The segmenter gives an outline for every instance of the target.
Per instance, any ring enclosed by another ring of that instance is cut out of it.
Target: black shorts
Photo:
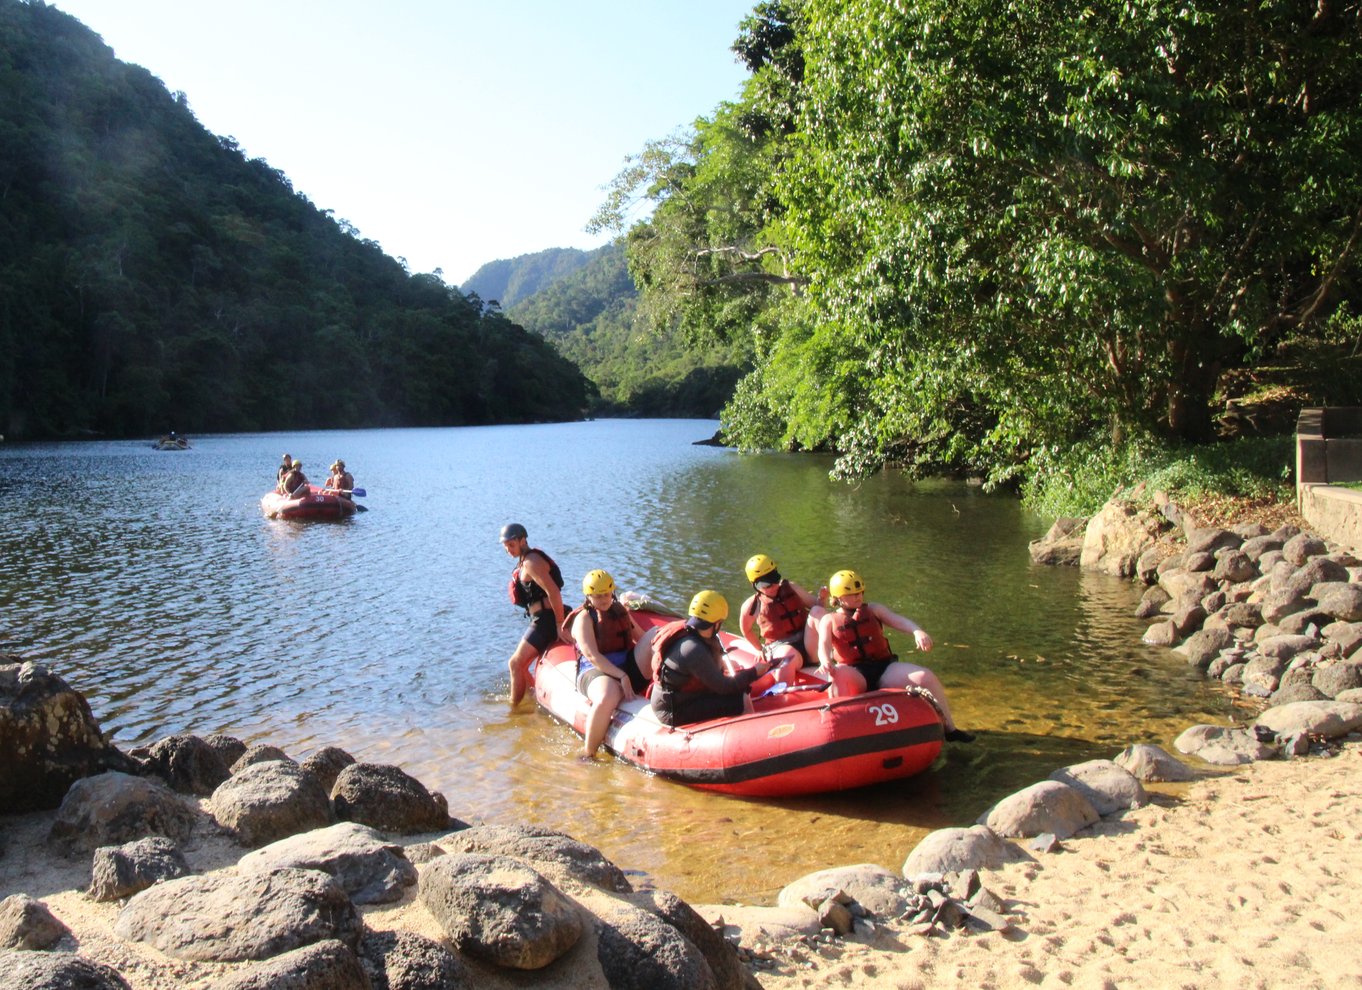
[[[895,659],[880,661],[863,661],[852,665],[852,669],[860,673],[865,680],[868,691],[877,690],[884,674],[891,665],[898,661]]]
[[[804,670],[819,666],[816,658],[811,658],[807,651],[804,635],[802,631],[786,638],[775,641],[789,646],[795,649],[803,659]]]
[[[530,644],[535,650],[537,655],[541,655],[558,640],[558,628],[553,610],[545,606],[530,617],[530,625],[522,637],[522,641]]]
[[[727,695],[684,692],[663,692],[655,690],[651,700],[652,707],[659,721],[668,726],[683,726],[717,718],[735,716],[743,713],[745,692]]]

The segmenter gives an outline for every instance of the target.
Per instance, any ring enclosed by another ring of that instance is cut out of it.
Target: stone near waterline
[[[1235,664],[1244,665],[1244,654],[1239,648],[1233,647],[1223,651],[1210,662],[1205,672],[1207,677],[1215,679],[1220,679],[1228,668]]]
[[[1199,603],[1195,602],[1182,606],[1172,615],[1171,620],[1179,639],[1185,638],[1200,628],[1205,621],[1207,616],[1206,610]]]
[[[1308,682],[1289,685],[1283,685],[1269,696],[1269,705],[1276,706],[1299,702],[1326,700],[1325,696]]]
[[[1219,582],[1235,584],[1249,581],[1259,576],[1258,568],[1242,551],[1234,550],[1224,553],[1218,558],[1212,572],[1212,577]]]
[[[284,838],[244,856],[237,864],[241,874],[262,873],[283,867],[318,870],[334,877],[356,905],[388,903],[401,899],[404,889],[417,884],[417,869],[406,859],[401,846],[387,841],[370,827],[342,821],[331,826]]]
[[[1288,758],[1302,757],[1309,754],[1311,743],[1308,735],[1302,734],[1294,734],[1280,739],[1280,746],[1281,754]]]
[[[161,836],[149,836],[124,845],[101,847],[95,850],[92,861],[92,877],[88,890],[89,895],[96,901],[109,901],[131,896],[159,882],[184,876],[190,873],[186,860],[174,841]]]
[[[1284,634],[1257,642],[1256,649],[1260,656],[1280,661],[1284,664],[1300,652],[1311,649],[1319,644],[1319,640],[1311,636],[1295,634]]]
[[[1171,597],[1165,589],[1157,585],[1148,588],[1143,595],[1134,615],[1139,618],[1151,618],[1159,614],[1164,605],[1170,601]]]
[[[1079,564],[1087,518],[1061,517],[1054,522],[1045,536],[1029,543],[1029,553],[1033,562],[1044,565],[1073,566]]]
[[[874,864],[858,864],[816,871],[799,878],[782,888],[777,898],[777,906],[787,908],[801,904],[820,903],[830,894],[840,890],[844,892],[868,911],[879,917],[897,917],[904,909],[901,877]]]
[[[478,853],[511,857],[527,861],[556,884],[567,888],[578,883],[617,893],[628,893],[633,889],[624,873],[597,849],[562,833],[540,827],[515,825],[483,825],[473,827],[442,838],[440,843],[447,853]]]
[[[439,942],[411,932],[366,930],[360,942],[359,956],[373,990],[474,990],[476,981],[464,962]]]
[[[1362,666],[1354,663],[1342,662],[1336,662],[1316,668],[1313,672],[1311,685],[1326,698],[1335,699],[1344,692],[1362,687]]]
[[[1260,654],[1247,661],[1242,677],[1241,683],[1256,696],[1263,697],[1269,696],[1278,689],[1282,675],[1286,667],[1286,662],[1279,657],[1271,655]]]
[[[1203,551],[1188,551],[1184,556],[1182,565],[1187,571],[1195,573],[1210,573],[1216,565],[1216,559],[1212,553]]]
[[[1085,529],[1080,564],[1083,568],[1094,570],[1120,577],[1132,577],[1140,555],[1157,541],[1166,524],[1163,519],[1118,500],[1110,500],[1089,521]]]
[[[1310,533],[1298,533],[1285,541],[1282,550],[1287,560],[1298,566],[1306,564],[1311,558],[1315,558],[1328,553],[1328,548],[1323,540]]]
[[[1206,595],[1218,589],[1216,583],[1207,573],[1194,573],[1182,568],[1174,568],[1160,575],[1159,585],[1167,591],[1172,599],[1180,601],[1190,598],[1198,601]]]
[[[1166,619],[1150,624],[1141,640],[1147,645],[1156,646],[1171,647],[1177,643],[1179,639],[1176,626],[1172,619]]]
[[[1233,686],[1242,683],[1243,675],[1246,664],[1242,662],[1233,663],[1226,667],[1220,677],[1221,680],[1224,684]]]
[[[1192,553],[1214,553],[1219,550],[1232,548],[1236,549],[1242,546],[1243,538],[1230,530],[1214,527],[1205,527],[1190,531],[1187,536],[1187,552]]]
[[[700,950],[677,929],[649,911],[618,901],[605,901],[597,907],[594,922],[596,938],[596,956],[607,986],[646,988],[653,990],[719,990],[720,985],[714,971]]]
[[[1221,651],[1235,644],[1235,637],[1228,629],[1213,627],[1200,629],[1174,650],[1186,656],[1188,664],[1204,670]]]
[[[393,764],[354,763],[342,768],[330,793],[338,819],[357,822],[386,831],[407,834],[442,831],[449,827],[450,820],[447,805],[442,795],[428,791],[421,782]]]
[[[218,754],[230,771],[231,766],[247,751],[247,744],[233,736],[222,733],[215,733],[206,737],[204,741]]]
[[[41,951],[52,949],[70,932],[66,925],[59,921],[44,902],[19,893],[0,900],[0,949],[12,949]]]
[[[1206,762],[1218,765],[1239,765],[1269,758],[1275,755],[1274,750],[1260,741],[1254,733],[1248,730],[1206,725],[1197,725],[1185,730],[1173,744],[1180,753],[1194,756]]]
[[[246,846],[260,846],[288,836],[329,825],[334,821],[331,805],[325,792],[315,778],[301,770],[295,763],[275,760],[246,765],[216,789],[209,801],[209,811],[219,824],[233,831]]]
[[[1316,599],[1318,609],[1339,621],[1354,622],[1362,619],[1362,587],[1349,584],[1341,587],[1336,587],[1318,595],[1312,594]]]
[[[265,744],[259,744],[246,749],[230,767],[230,773],[235,776],[248,767],[256,764],[268,762],[281,762],[296,765],[296,762],[277,746]]]
[[[202,961],[242,961],[268,958],[290,950],[334,938],[350,946],[356,945],[363,926],[359,913],[334,878],[314,870],[282,869],[260,874],[191,876],[165,882],[138,893],[122,908],[114,924],[114,932],[122,938],[145,943],[172,957]]]
[[[1063,839],[1100,820],[1100,816],[1089,800],[1073,788],[1056,781],[1046,780],[1031,786],[1004,798],[978,819],[977,823],[986,825],[1001,836],[1008,838],[1023,838],[1050,832]]]
[[[747,984],[747,972],[734,946],[688,903],[670,891],[652,889],[635,892],[627,898],[635,906],[652,913],[678,931],[697,947],[709,964],[720,990],[742,990]]]
[[[159,780],[109,772],[75,781],[63,800],[49,831],[47,840],[66,853],[89,852],[100,846],[117,845],[150,835],[160,835],[175,839],[184,839],[190,834],[198,813]]]
[[[1340,656],[1348,656],[1355,650],[1362,646],[1362,622],[1334,622],[1324,627],[1320,632],[1326,641],[1338,644]]]
[[[106,742],[85,698],[43,665],[30,662],[6,662],[20,658],[0,653],[0,807],[9,814],[57,808],[74,781],[107,771],[136,772],[136,762]]]
[[[1129,772],[1140,781],[1151,782],[1178,782],[1192,779],[1194,775],[1193,771],[1175,757],[1156,745],[1148,744],[1132,744],[1116,756],[1113,762]]]
[[[1274,733],[1279,737],[1297,733],[1336,738],[1362,727],[1362,705],[1334,700],[1326,701],[1298,702],[1268,709],[1259,715],[1255,725]]]
[[[130,986],[117,971],[108,966],[71,953],[59,952],[0,951],[0,972],[3,976],[5,990],[131,990]]]
[[[214,982],[209,990],[372,990],[372,985],[359,959],[349,946],[337,940],[327,940],[292,950],[251,966],[243,971],[234,972]]]
[[[1170,558],[1180,554],[1178,547],[1164,538],[1143,552],[1137,560],[1135,567],[1135,577],[1145,585],[1152,585],[1157,582],[1159,566]]]
[[[339,747],[327,746],[310,755],[301,765],[302,769],[316,777],[328,794],[333,790],[336,779],[344,768],[357,762],[354,757]]]
[[[513,969],[540,970],[568,952],[581,938],[585,925],[577,907],[548,880],[522,862],[507,857],[472,854],[451,854],[434,860],[422,871],[419,883],[419,899],[459,951],[478,960]]]
[[[210,795],[229,775],[229,770],[218,751],[198,736],[186,733],[171,735],[152,744],[143,761],[144,767],[179,793],[201,796]]]
[[[935,830],[923,838],[911,851],[903,864],[902,874],[909,878],[928,873],[942,873],[972,869],[996,869],[1023,858],[1019,850],[985,825],[975,825],[967,828],[948,828]]]
[[[1141,807],[1148,802],[1148,797],[1139,780],[1131,773],[1113,761],[1099,759],[1069,766],[1053,772],[1049,779],[1068,785],[1085,797],[1102,817],[1125,809]]]
[[[1225,606],[1219,613],[1228,626],[1237,627],[1257,628],[1263,624],[1263,618],[1261,608],[1258,604],[1247,602],[1236,602]]]
[[[1176,551],[1164,557],[1158,563],[1155,568],[1156,577],[1161,580],[1164,574],[1176,570],[1184,570],[1183,565],[1184,552],[1175,550]]]

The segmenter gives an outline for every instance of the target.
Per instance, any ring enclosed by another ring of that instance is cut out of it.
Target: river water
[[[1186,725],[1224,715],[1226,702],[1172,652],[1140,645],[1136,587],[1117,579],[1030,564],[1025,544],[1047,528],[1013,499],[954,482],[913,483],[889,472],[852,486],[827,480],[828,459],[803,455],[747,455],[695,443],[716,430],[710,421],[644,420],[501,427],[205,436],[186,451],[156,451],[145,441],[0,444],[0,649],[45,662],[86,695],[103,726],[125,748],[184,731],[276,743],[300,760],[322,745],[340,745],[362,760],[397,763],[448,798],[452,814],[470,821],[533,823],[563,830],[693,901],[770,902],[784,883],[824,866],[873,861],[894,870],[926,830],[970,823],[993,802],[1069,763],[1113,755],[1130,742],[1169,743]],[[499,527],[521,521],[564,570],[571,604],[584,571],[603,566],[619,584],[683,609],[694,590],[713,586],[736,606],[749,591],[741,569],[752,552],[770,553],[784,574],[812,589],[845,566],[861,572],[874,599],[918,621],[937,641],[927,661],[943,679],[959,723],[980,733],[973,745],[950,745],[934,769],[908,782],[798,800],[756,801],[706,794],[651,777],[617,761],[578,763],[576,736],[528,702],[509,714],[505,662],[524,626],[504,592],[512,563],[498,543]],[[370,510],[338,524],[270,521],[258,507],[284,451],[300,459],[315,482],[337,456],[346,460]]]

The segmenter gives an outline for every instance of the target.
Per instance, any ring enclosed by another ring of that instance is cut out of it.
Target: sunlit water
[[[541,426],[209,436],[182,452],[155,452],[146,441],[0,445],[0,649],[48,663],[87,696],[104,726],[124,748],[183,731],[278,743],[298,759],[324,745],[340,745],[361,759],[397,763],[448,797],[452,813],[467,820],[535,823],[564,830],[694,901],[769,901],[782,884],[822,866],[873,861],[895,870],[925,830],[972,822],[990,803],[1070,762],[1113,755],[1130,742],[1168,743],[1187,725],[1223,712],[1225,704],[1171,652],[1140,646],[1136,588],[1115,579],[1030,564],[1025,545],[1047,526],[1011,499],[955,483],[914,484],[888,473],[853,487],[827,480],[828,461],[810,456],[749,456],[693,443],[715,431],[708,421],[602,421]],[[571,604],[584,571],[603,566],[620,584],[681,608],[700,587],[717,587],[735,607],[748,592],[741,566],[754,551],[773,555],[784,574],[812,589],[843,566],[859,570],[875,599],[922,623],[938,644],[927,660],[942,677],[961,725],[981,733],[974,745],[951,745],[934,770],[905,783],[798,800],[750,801],[695,792],[615,762],[577,763],[577,737],[529,703],[507,714],[505,662],[524,626],[504,592],[512,562],[496,541],[500,525],[518,519],[564,569]],[[370,510],[338,524],[269,521],[258,504],[286,450],[319,482],[336,456],[347,460]]]

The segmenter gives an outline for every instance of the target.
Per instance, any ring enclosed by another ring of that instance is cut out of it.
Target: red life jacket
[[[699,638],[699,633],[690,628],[684,620],[676,620],[661,627],[652,642],[652,664],[653,684],[650,690],[663,688],[662,675],[668,649],[685,635],[694,635]],[[687,675],[687,679],[679,685],[669,686],[665,689],[675,692],[690,693],[705,691],[704,683],[693,675]],[[674,669],[673,680],[679,675]]]
[[[508,585],[508,595],[512,604],[524,608],[530,605],[547,599],[547,592],[532,580],[521,580],[521,565],[517,564],[513,570]],[[564,585],[564,581],[559,567],[548,554],[536,548],[530,548],[520,560],[532,553],[539,554],[548,563],[552,579],[560,590]]]
[[[786,639],[804,631],[810,611],[787,581],[782,579],[774,598],[770,598],[758,591],[755,595],[751,611],[755,613],[756,621],[763,638],[768,643]]]
[[[627,650],[632,646],[634,641],[632,620],[627,609],[615,600],[604,613],[599,613],[586,602],[571,611],[564,620],[563,629],[570,632],[575,618],[584,611],[590,614],[593,625],[597,647],[600,653],[605,654]]]
[[[884,633],[882,623],[867,604],[863,604],[852,613],[840,608],[832,613],[831,646],[834,656],[839,663],[854,664],[862,662],[892,660],[896,658]]]

